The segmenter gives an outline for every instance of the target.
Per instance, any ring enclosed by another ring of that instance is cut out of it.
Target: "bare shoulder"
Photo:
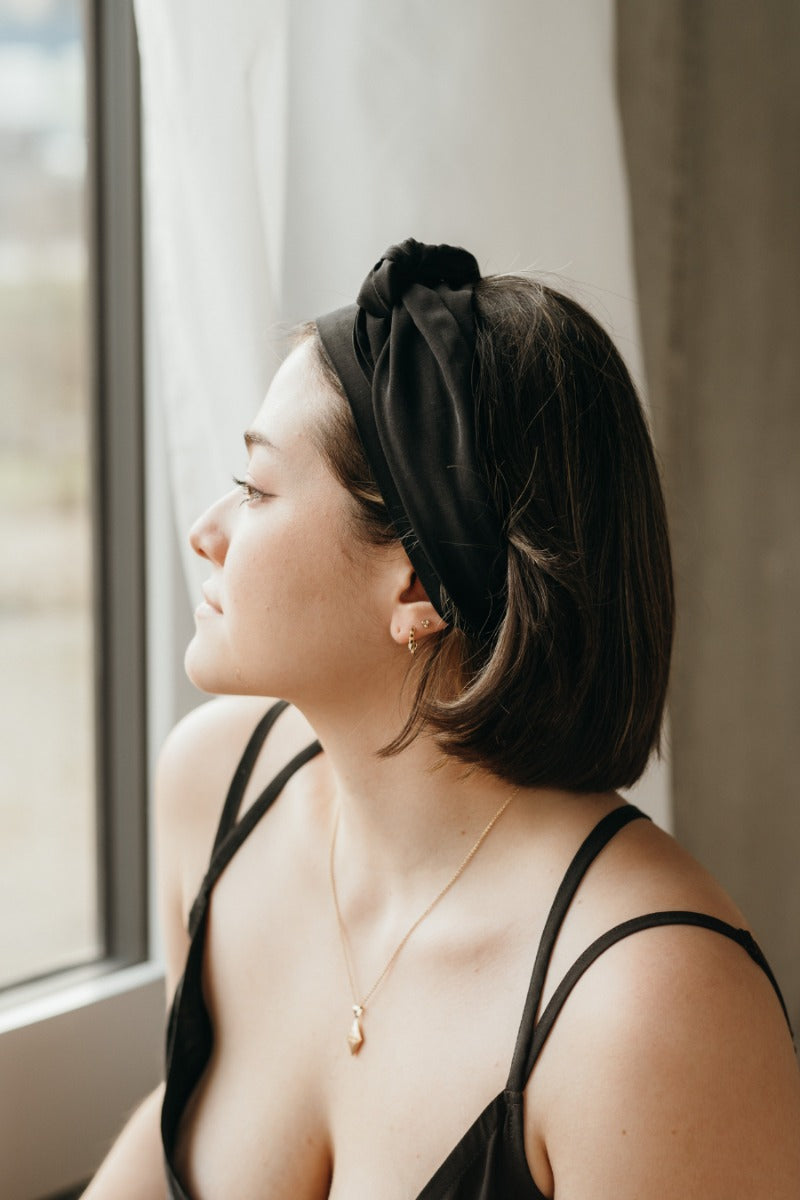
[[[788,1200],[800,1195],[800,1073],[784,1015],[768,977],[739,941],[706,927],[672,924],[639,930],[610,946],[594,961],[566,1000],[535,1070],[536,1088],[531,1088],[530,1145],[532,1161],[548,1162],[552,1184],[561,1200],[613,1194],[618,1200],[652,1194],[667,1200],[694,1194],[712,1200],[739,1194],[754,1200]],[[563,955],[573,958],[603,931],[640,914],[669,910],[705,912],[738,930],[747,923],[722,888],[668,835],[636,821],[597,862],[582,887],[583,899],[572,914]]]
[[[156,807],[162,855],[169,857],[179,878],[184,913],[190,904],[207,866],[216,829],[231,780],[249,739],[262,717],[277,702],[268,698],[224,696],[205,702],[193,710],[174,727],[165,741],[158,758],[155,786]],[[313,730],[296,710],[288,709],[278,720],[258,758],[252,782],[242,807],[244,812],[265,775],[276,772],[299,748],[313,739]]]

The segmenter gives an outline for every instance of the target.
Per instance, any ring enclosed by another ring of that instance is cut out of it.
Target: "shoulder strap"
[[[241,820],[236,820],[245,788],[259,751],[272,725],[287,705],[282,701],[272,707],[259,723],[249,741],[231,784],[215,840],[210,863],[189,913],[188,930],[190,937],[194,937],[215,883],[237,850],[281,792],[292,775],[320,752],[322,748],[318,740],[312,743],[297,754],[282,768],[247,810]]]
[[[524,1082],[529,1077],[557,1018],[567,998],[577,982],[597,958],[613,945],[627,937],[644,929],[672,925],[685,925],[705,928],[727,937],[741,945],[767,976],[774,989],[786,1020],[790,1035],[794,1037],[787,1009],[777,981],[763,953],[749,931],[737,928],[711,915],[691,911],[669,910],[638,916],[619,924],[596,939],[579,957],[559,984],[536,1025],[525,1065]]]
[[[211,887],[240,846],[255,827],[263,815],[282,791],[289,779],[303,766],[321,752],[320,742],[315,741],[295,755],[279,772],[248,809],[242,818],[230,831],[215,852],[207,876]]]
[[[524,1088],[528,1073],[525,1068],[548,968],[556,939],[570,904],[589,867],[601,851],[618,832],[633,820],[650,818],[633,805],[625,804],[605,815],[590,832],[574,856],[557,891],[547,918],[537,952],[516,1044],[507,1087],[518,1092]]]
[[[212,859],[218,848],[235,824],[245,791],[257,758],[265,740],[277,719],[288,706],[287,701],[277,701],[262,717],[255,728],[246,746],[232,778],[222,811],[212,850]]]

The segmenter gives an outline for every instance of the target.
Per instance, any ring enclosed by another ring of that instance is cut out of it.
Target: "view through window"
[[[0,574],[0,703],[4,747],[0,760],[0,987],[91,959],[100,953],[95,812],[92,616],[92,563],[88,297],[88,260],[85,226],[86,173],[85,64],[81,0],[0,0],[0,541],[5,569]]]

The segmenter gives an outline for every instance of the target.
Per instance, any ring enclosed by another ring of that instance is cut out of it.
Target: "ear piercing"
[[[408,636],[408,648],[409,652],[412,656],[416,653],[418,646],[416,638],[416,633],[415,626],[411,625]],[[431,625],[431,620],[426,618],[421,621],[421,625],[423,629],[429,629]]]

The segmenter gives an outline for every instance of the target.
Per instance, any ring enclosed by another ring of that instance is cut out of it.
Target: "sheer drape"
[[[374,0],[236,0],[223,6],[210,0],[136,0],[142,62],[148,250],[156,361],[151,377],[164,413],[176,520],[180,530],[223,488],[242,461],[241,433],[258,405],[281,353],[280,334],[290,324],[352,300],[364,273],[388,244],[406,237],[464,244],[475,253],[484,272],[530,269],[555,274],[609,326],[637,378],[640,372],[627,197],[614,92],[612,0],[410,0],[402,5],[376,4]],[[646,804],[663,818],[666,812],[664,775],[657,771]],[[186,557],[192,594],[200,575]]]

